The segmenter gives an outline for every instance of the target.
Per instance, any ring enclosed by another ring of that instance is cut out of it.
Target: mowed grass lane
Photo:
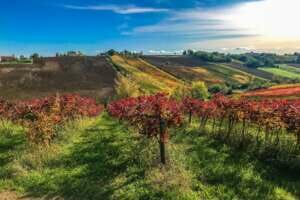
[[[168,165],[164,167],[159,165],[158,148],[157,141],[144,138],[131,129],[105,114],[93,119],[83,119],[70,124],[62,130],[54,143],[48,148],[38,148],[30,145],[26,142],[23,129],[9,123],[1,123],[0,134],[0,191],[14,191],[20,196],[34,197],[52,199],[56,198],[69,199],[119,199],[181,200],[218,199],[222,200],[241,199],[268,199],[272,200],[287,199],[295,200],[300,198],[300,181],[297,174],[291,174],[287,171],[274,168],[265,164],[250,156],[249,152],[239,151],[227,145],[217,142],[208,135],[198,134],[198,123],[194,122],[191,126],[171,130],[171,137],[168,148],[170,160]]]

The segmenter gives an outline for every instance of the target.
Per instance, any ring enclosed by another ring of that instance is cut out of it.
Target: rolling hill
[[[144,56],[143,59],[165,71],[177,77],[186,81],[193,81],[198,80],[206,82],[209,85],[216,83],[226,83],[232,85],[237,85],[249,84],[254,81],[259,81],[263,82],[267,80],[261,76],[254,75],[244,71],[241,68],[233,67],[227,64],[219,63],[211,63],[205,62],[200,59],[196,57],[186,56]]]
[[[145,56],[141,57],[118,55],[111,56],[103,56],[73,57],[69,56],[40,58],[35,60],[33,64],[0,64],[0,87],[1,91],[0,95],[8,99],[22,99],[47,96],[57,93],[76,93],[101,99],[113,96],[114,92],[115,80],[118,73],[131,77],[145,93],[153,93],[163,91],[168,93],[173,89],[185,82],[189,83],[193,81],[203,81],[209,86],[213,84],[226,84],[231,86],[235,89],[246,88],[251,84],[260,85],[268,81],[272,81],[275,76],[280,76],[288,80],[293,80],[300,77],[300,72],[299,67],[292,65],[287,65],[283,64],[276,68],[249,68],[245,66],[241,62],[233,60],[233,62],[227,63],[212,63],[206,62],[194,56]]]

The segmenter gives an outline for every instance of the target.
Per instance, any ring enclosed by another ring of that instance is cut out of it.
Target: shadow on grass
[[[205,199],[251,199],[255,200],[260,199],[298,199],[300,196],[300,177],[299,172],[291,172],[279,169],[276,167],[263,163],[246,151],[238,151],[236,149],[217,141],[206,135],[199,136],[196,130],[191,130],[184,134],[179,134],[175,137],[174,141],[178,143],[186,143],[186,155],[189,156],[191,168],[197,179],[205,185],[203,189],[207,195],[204,195]]]
[[[114,199],[113,195],[115,191],[132,182],[137,178],[140,172],[136,168],[129,171],[129,167],[133,159],[132,150],[134,146],[133,140],[126,130],[116,122],[110,121],[104,116],[95,126],[85,130],[81,135],[77,142],[68,149],[66,154],[61,158],[59,158],[49,164],[48,168],[44,170],[38,175],[33,174],[27,177],[26,180],[22,180],[26,191],[30,196],[51,198],[58,196],[67,199]]]
[[[14,154],[24,148],[25,142],[25,137],[23,133],[21,133],[17,130],[13,130],[13,128],[0,127],[0,178],[6,178],[10,176],[10,171],[8,166],[14,158]]]

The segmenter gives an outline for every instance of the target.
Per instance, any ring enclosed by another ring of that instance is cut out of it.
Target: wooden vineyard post
[[[166,152],[166,144],[168,140],[168,135],[167,131],[165,127],[164,121],[161,118],[161,116],[159,116],[159,126],[160,130],[159,139],[160,153],[160,157],[161,163],[165,165],[167,163]]]

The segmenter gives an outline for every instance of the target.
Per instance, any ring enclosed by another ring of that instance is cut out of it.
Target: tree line
[[[252,68],[265,67],[276,67],[278,63],[279,64],[286,63],[300,63],[300,53],[289,54],[279,55],[272,53],[257,53],[253,52],[240,54],[227,54],[216,52],[195,51],[191,50],[185,50],[184,52],[183,50],[183,55],[188,56],[194,56],[208,62],[226,62],[224,63],[232,62],[232,60],[237,60],[243,62],[245,66]]]

